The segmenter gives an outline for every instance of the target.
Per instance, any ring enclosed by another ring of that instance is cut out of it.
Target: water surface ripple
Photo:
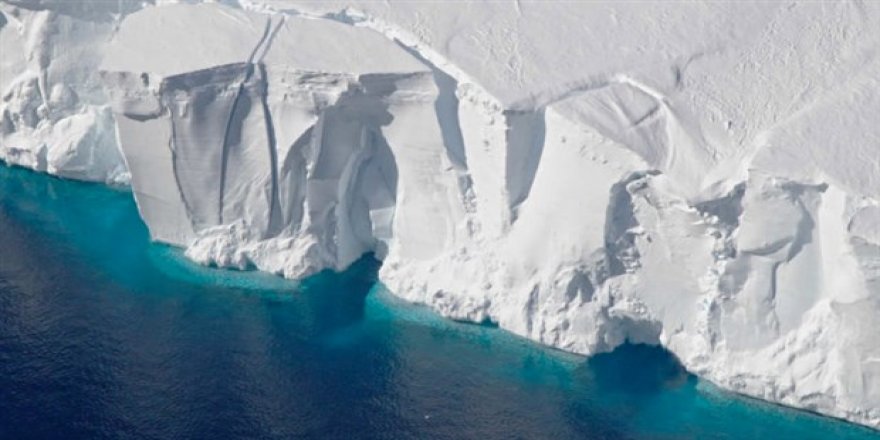
[[[214,270],[191,265],[174,249],[151,243],[129,193],[0,166],[0,439],[137,439],[141,438],[492,439],[861,439],[878,438],[872,430],[723,393],[683,372],[674,359],[658,347],[628,346],[590,360],[544,348],[489,327],[454,323],[421,308],[399,302],[376,283],[377,262],[366,256],[343,274],[322,273],[299,284],[260,274]]]

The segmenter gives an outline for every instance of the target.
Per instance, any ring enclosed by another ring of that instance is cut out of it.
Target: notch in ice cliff
[[[880,348],[874,327],[880,320],[880,148],[876,126],[880,108],[877,9],[873,4],[646,4],[554,3],[539,7],[476,2],[461,11],[415,3],[243,1],[227,6],[215,4],[148,6],[135,1],[80,9],[58,2],[15,1],[0,4],[2,160],[74,178],[130,182],[141,214],[155,239],[185,247],[191,259],[227,267],[253,267],[295,278],[326,268],[342,269],[367,251],[382,257],[381,280],[396,294],[462,320],[489,321],[531,339],[586,355],[611,350],[626,340],[665,345],[690,370],[728,389],[880,428]]]

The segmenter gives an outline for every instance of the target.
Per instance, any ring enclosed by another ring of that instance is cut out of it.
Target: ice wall
[[[2,4],[1,47],[22,55],[3,60],[3,160],[77,178],[110,181],[126,174],[118,151],[123,152],[138,207],[155,239],[185,247],[191,259],[224,267],[252,267],[296,278],[326,268],[343,269],[366,251],[382,257],[381,280],[396,294],[458,319],[489,322],[542,343],[587,355],[613,349],[626,340],[664,345],[691,371],[734,391],[880,428],[880,348],[873,326],[880,321],[880,109],[877,8],[871,4],[696,3],[691,5],[571,3],[548,4],[476,2],[461,10],[423,3],[240,1],[231,5],[185,5],[85,11],[36,2]],[[51,44],[82,55],[77,63],[40,48]]]
[[[366,252],[386,253],[392,238],[401,243],[405,255],[433,256],[446,246],[461,215],[456,173],[452,171],[434,107],[439,95],[430,68],[378,33],[334,22],[248,12],[209,5],[183,5],[149,9],[127,18],[106,54],[102,75],[119,121],[119,137],[130,167],[135,197],[155,239],[189,247],[188,255],[200,262],[243,268],[250,266],[297,278],[325,268],[343,269]],[[178,50],[171,49],[176,41],[185,41],[193,28],[202,29],[196,40]],[[161,25],[163,33],[159,38],[143,39],[142,34]]]
[[[70,178],[118,183],[127,183],[128,175],[116,142],[114,121],[96,71],[118,18],[136,8],[134,1],[126,0],[103,5],[75,5],[70,2],[0,1],[0,108],[0,160]]]

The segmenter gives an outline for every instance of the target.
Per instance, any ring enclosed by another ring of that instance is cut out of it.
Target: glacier
[[[217,2],[135,1],[73,3],[53,0],[5,0],[0,3],[0,160],[65,177],[131,186],[140,213],[155,240],[183,247],[191,260],[223,267],[254,268],[296,279],[326,269],[342,270],[368,251],[383,261],[379,279],[395,294],[455,319],[493,323],[511,332],[554,347],[587,355],[609,351],[627,341],[663,345],[690,371],[731,391],[880,428],[880,236],[880,5],[872,3],[704,2],[685,3],[463,2],[454,7],[440,3],[246,0]]]

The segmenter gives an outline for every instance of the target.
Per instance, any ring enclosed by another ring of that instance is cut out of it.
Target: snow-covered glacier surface
[[[294,278],[328,268],[342,270],[367,251],[385,260],[379,276],[393,293],[457,319],[491,321],[512,332],[566,350],[587,354],[610,351],[626,340],[664,345],[691,371],[730,390],[880,428],[880,94],[880,5],[872,3],[599,3],[463,2],[454,4],[407,2],[322,2],[245,0],[206,4],[166,2],[78,2],[9,0],[0,3],[0,133],[0,159],[70,178],[131,184],[141,214],[156,240],[182,246],[195,261],[227,267],[252,267]]]

